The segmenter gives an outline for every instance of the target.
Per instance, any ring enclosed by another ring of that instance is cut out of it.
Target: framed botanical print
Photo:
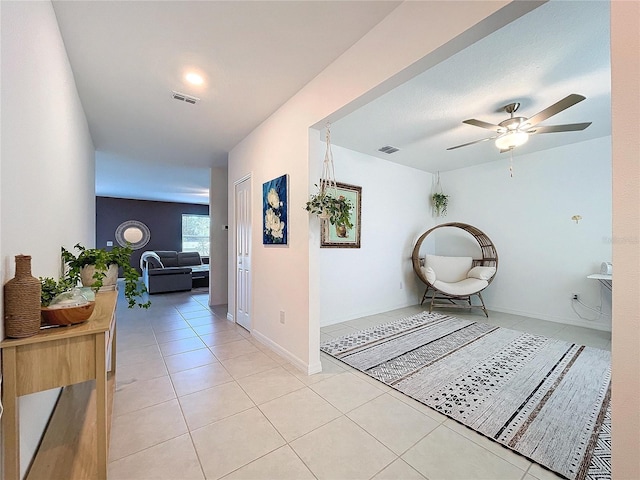
[[[288,175],[285,174],[263,184],[263,245],[287,245],[288,241]]]
[[[321,230],[321,248],[360,248],[361,224],[361,207],[362,187],[337,182],[337,195],[345,197],[350,203],[352,207],[350,219],[353,226],[351,229],[344,225],[336,224],[333,225],[327,220],[323,222]]]

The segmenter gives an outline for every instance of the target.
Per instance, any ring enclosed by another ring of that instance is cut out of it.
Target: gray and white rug
[[[535,335],[443,315],[424,313],[370,328],[326,342],[321,345],[321,350],[405,394],[450,417],[559,474],[573,480],[599,480],[611,478],[610,399],[610,352]]]

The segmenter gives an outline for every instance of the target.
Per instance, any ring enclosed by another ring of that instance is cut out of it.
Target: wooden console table
[[[86,322],[77,325],[41,330],[37,335],[22,339],[7,339],[1,342],[3,379],[2,401],[4,406],[4,414],[2,418],[2,431],[5,480],[20,480],[20,436],[18,402],[20,396],[54,388],[65,387],[75,384],[95,380],[95,434],[92,428],[89,432],[96,440],[88,442],[96,446],[96,478],[106,480],[107,476],[108,444],[107,371],[110,356],[112,372],[115,372],[116,358],[115,331],[116,327],[115,312],[118,291],[97,293],[95,310]],[[60,408],[60,399],[55,409]]]

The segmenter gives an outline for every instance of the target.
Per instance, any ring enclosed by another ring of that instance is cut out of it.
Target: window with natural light
[[[208,215],[204,215],[182,214],[182,251],[189,252],[197,252],[202,256],[208,257],[210,249],[210,220]]]

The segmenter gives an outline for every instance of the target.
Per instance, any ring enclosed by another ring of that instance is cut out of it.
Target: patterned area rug
[[[443,315],[425,313],[366,329],[356,333],[334,339],[321,345],[321,350],[405,394],[448,416],[557,473],[573,480],[598,480],[611,478],[610,405],[610,352],[535,335]]]

